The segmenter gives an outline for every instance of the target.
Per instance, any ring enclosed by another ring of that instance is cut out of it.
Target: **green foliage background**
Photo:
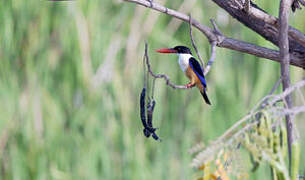
[[[197,89],[187,90],[174,90],[166,86],[162,80],[157,80],[155,96],[157,103],[154,116],[155,126],[160,128],[157,132],[164,141],[160,143],[143,136],[139,115],[139,95],[143,85],[142,57],[144,52],[144,40],[148,41],[150,58],[154,72],[167,73],[176,84],[183,84],[187,82],[176,61],[176,56],[155,54],[154,49],[184,45],[191,46],[188,25],[179,21],[172,21],[171,17],[132,4],[106,0],[94,1],[53,2],[41,0],[0,0],[0,143],[0,179],[130,179],[134,180],[171,179],[194,179],[195,170],[190,167],[192,156],[187,152],[189,148],[199,142],[207,143],[221,134],[236,121],[245,115],[258,100],[267,94],[279,77],[279,63],[224,49],[217,49],[216,61],[207,77],[209,87],[208,93],[213,106],[205,105]],[[277,48],[234,20],[224,11],[210,1],[194,1],[169,0],[164,3],[174,9],[178,9],[182,3],[188,8],[181,10],[186,13],[192,12],[192,17],[209,26],[209,19],[213,17],[225,35],[267,47]],[[196,43],[206,61],[210,54],[208,41],[201,33],[194,29]],[[297,12],[291,16],[290,24],[305,33],[305,10]],[[279,1],[262,0],[256,2],[268,12],[277,16]],[[269,168],[260,167],[255,173],[249,173],[251,179],[263,179],[270,176]],[[301,69],[292,67],[292,82],[299,81],[305,75]],[[92,86],[95,74],[100,67],[104,67],[102,80],[98,86]],[[300,132],[305,129],[304,121],[297,121]],[[301,171],[305,169],[304,162],[305,156],[301,154]]]

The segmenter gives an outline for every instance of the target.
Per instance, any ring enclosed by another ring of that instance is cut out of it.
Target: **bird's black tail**
[[[207,95],[205,91],[203,89],[203,92],[200,91],[201,94],[203,98],[207,104],[211,105],[211,104]]]

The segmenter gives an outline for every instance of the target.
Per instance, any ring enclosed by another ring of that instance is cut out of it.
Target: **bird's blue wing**
[[[203,72],[203,70],[200,65],[198,61],[194,58],[192,56],[189,60],[189,64],[192,69],[200,80],[203,86],[206,88],[207,85],[206,82]]]

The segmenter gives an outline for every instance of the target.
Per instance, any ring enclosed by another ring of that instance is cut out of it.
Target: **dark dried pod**
[[[143,132],[145,136],[145,137],[149,138],[151,134],[150,130],[146,128],[145,129],[144,127]]]
[[[147,104],[147,123],[148,127],[153,128],[152,121],[153,117],[153,113],[155,105],[156,104],[155,100],[153,100]]]
[[[147,123],[149,130],[152,134],[152,137],[156,140],[160,140],[161,142],[161,139],[157,136],[155,132],[157,128],[154,128],[152,123],[153,117],[153,112],[156,104],[155,100],[151,100],[153,101],[149,101],[149,103],[147,105]]]
[[[146,118],[145,111],[145,98],[146,94],[146,90],[145,86],[142,90],[140,97],[140,115],[142,123],[145,129],[147,128]]]
[[[141,92],[140,97],[140,115],[142,123],[144,128],[143,130],[144,136],[148,138],[152,135],[152,137],[156,140],[157,140],[161,141],[159,137],[155,134],[156,128],[153,128],[152,121],[152,117],[154,109],[156,103],[153,99],[153,101],[148,103],[147,106],[147,116],[148,122],[146,122],[145,105],[146,88],[144,87]]]
[[[154,131],[152,134],[152,137],[156,140],[162,141],[161,140],[155,133]]]

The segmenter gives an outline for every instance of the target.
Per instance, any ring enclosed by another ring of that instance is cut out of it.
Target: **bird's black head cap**
[[[180,54],[192,54],[191,50],[187,47],[183,46],[177,46],[172,49],[174,49]]]

